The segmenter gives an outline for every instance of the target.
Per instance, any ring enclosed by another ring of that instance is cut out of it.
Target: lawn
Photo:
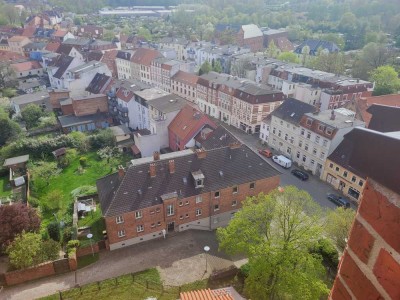
[[[99,259],[99,253],[94,253],[94,255],[91,254],[83,256],[78,258],[78,269],[82,268],[91,264],[95,262]]]
[[[89,226],[91,227],[90,231],[93,235],[93,241],[99,241],[103,239],[103,230],[105,230],[105,224],[102,215],[101,209],[99,204],[97,204],[96,209],[96,211],[93,211],[88,214],[85,218],[82,218],[78,220],[78,228],[80,227],[84,227]],[[80,241],[82,246],[90,245],[90,241],[88,239],[84,239]]]
[[[207,288],[207,280],[199,281],[185,285],[180,288],[176,287],[163,287],[158,271],[155,269],[150,269],[145,271],[133,274],[125,275],[119,277],[106,280],[99,283],[95,283],[83,286],[81,289],[77,288],[62,292],[63,299],[81,299],[85,300],[94,299],[99,300],[112,299],[116,299],[120,300],[125,299],[133,299],[142,300],[151,297],[153,297],[159,300],[176,300],[179,296],[179,291],[187,291]],[[49,300],[52,299],[60,299],[58,294],[42,298],[43,299]]]
[[[3,198],[5,198],[11,194],[11,188],[9,180],[8,175],[0,177],[0,199]]]

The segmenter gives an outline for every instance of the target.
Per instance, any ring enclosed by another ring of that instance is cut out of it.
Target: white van
[[[277,156],[276,155],[272,157],[272,159],[273,161],[278,164],[284,168],[290,168],[292,164],[292,161],[284,156],[281,155]]]

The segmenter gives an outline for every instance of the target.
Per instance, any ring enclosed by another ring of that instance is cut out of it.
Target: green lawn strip
[[[6,197],[11,195],[11,186],[9,180],[8,175],[0,177],[0,198],[6,198]]]
[[[78,227],[84,227],[88,226],[91,227],[90,231],[93,235],[93,242],[95,242],[99,241],[103,239],[103,230],[105,230],[105,225],[103,217],[102,219],[102,214],[101,209],[99,204],[97,204],[96,209],[96,211],[89,212],[84,218],[79,219],[78,223]],[[86,238],[84,238],[80,240],[81,244],[80,243],[81,247],[82,247],[90,245],[90,240]]]
[[[83,256],[78,258],[78,269],[89,265],[99,260],[99,255],[98,253],[94,253],[94,255],[91,254]]]

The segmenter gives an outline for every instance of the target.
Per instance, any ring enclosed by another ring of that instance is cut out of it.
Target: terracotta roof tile
[[[371,114],[367,112],[367,109],[374,104],[391,106],[400,107],[400,94],[393,94],[389,95],[375,96],[368,97],[364,97],[359,99],[356,104],[359,107],[357,107],[360,111],[363,120],[366,124],[368,126],[372,116]]]
[[[32,26],[28,26],[30,27],[25,27],[23,32],[22,35],[22,36],[30,38],[31,37],[33,37],[36,31],[36,27]]]
[[[156,58],[161,57],[162,57],[162,54],[156,50],[144,48],[138,48],[134,53],[131,58],[131,61],[135,63],[147,66],[150,66],[152,61]]]
[[[45,48],[45,50],[52,52],[57,52],[57,51],[61,44],[60,42],[50,42],[50,44],[49,42]]]
[[[21,72],[33,70],[42,68],[42,66],[36,61],[26,61],[28,62],[23,62],[19,63],[11,64],[11,67],[17,72]]]
[[[12,42],[20,42],[26,39],[28,37],[24,36],[14,36],[8,39],[10,40],[7,41]]]
[[[196,85],[199,78],[197,75],[189,73],[183,71],[179,71],[172,77],[172,81],[173,80],[184,83],[184,84],[195,85]]]
[[[223,290],[215,290],[206,289],[202,290],[184,292],[180,293],[180,299],[183,300],[234,300],[234,298],[227,292],[223,292]]]

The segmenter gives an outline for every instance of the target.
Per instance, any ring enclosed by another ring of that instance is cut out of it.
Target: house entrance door
[[[168,222],[167,228],[168,232],[173,232],[174,230],[174,222],[170,222],[169,224]]]

